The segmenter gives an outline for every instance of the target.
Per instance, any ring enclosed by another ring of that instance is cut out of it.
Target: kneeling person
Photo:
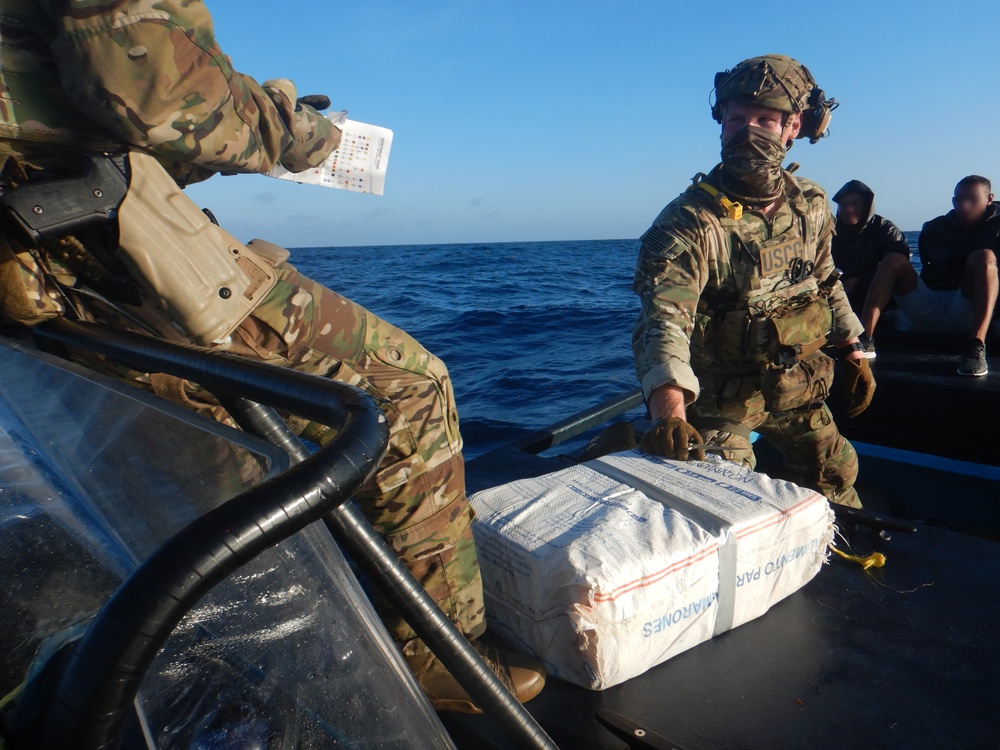
[[[636,368],[654,424],[642,439],[643,450],[678,459],[703,456],[701,448],[688,446],[708,441],[722,447],[726,458],[753,468],[755,460],[748,434],[755,429],[780,449],[797,481],[824,493],[831,501],[860,507],[856,492],[857,456],[852,446],[840,434],[825,401],[833,376],[833,361],[819,349],[829,342],[837,346],[843,358],[849,412],[854,416],[868,407],[875,385],[857,337],[863,329],[850,308],[831,257],[832,218],[825,193],[814,183],[793,177],[781,164],[793,140],[805,136],[814,142],[824,135],[834,102],[826,99],[805,67],[785,56],[768,55],[743,61],[732,70],[717,75],[713,116],[722,126],[722,163],[668,205],[643,236],[633,286],[643,305],[632,335]]]

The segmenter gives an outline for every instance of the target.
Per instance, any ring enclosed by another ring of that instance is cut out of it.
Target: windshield
[[[202,513],[285,469],[285,456],[271,446],[108,379],[88,376],[81,368],[0,341],[0,556],[5,606],[0,609],[0,634],[8,645],[0,657],[0,696],[14,690],[61,642],[76,636],[135,566],[175,532]],[[452,747],[326,529],[316,524],[248,563],[201,601],[176,630],[142,684],[139,727],[152,747],[206,750],[218,748]]]

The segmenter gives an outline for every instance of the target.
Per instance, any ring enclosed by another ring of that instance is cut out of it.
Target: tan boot
[[[541,661],[531,656],[499,649],[474,641],[470,644],[519,702],[525,703],[539,694],[545,685],[545,670]],[[483,713],[465,691],[433,653],[426,651],[406,658],[420,685],[435,710],[462,713]]]

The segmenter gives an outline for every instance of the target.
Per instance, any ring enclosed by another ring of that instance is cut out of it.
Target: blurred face
[[[738,102],[729,102],[724,113],[721,138],[724,145],[738,131],[745,126],[759,127],[780,136],[786,145],[797,136],[801,128],[801,116],[797,113],[788,115],[777,110],[749,105]]]
[[[867,197],[856,193],[853,193],[842,196],[838,204],[837,218],[839,222],[847,226],[857,226],[867,217],[868,207],[868,202]]]
[[[993,202],[993,195],[987,191],[984,185],[962,185],[957,187],[953,199],[953,205],[956,217],[960,224],[972,226],[980,222],[986,209]]]

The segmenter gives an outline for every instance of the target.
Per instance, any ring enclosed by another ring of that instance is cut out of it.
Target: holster
[[[131,152],[131,185],[118,213],[120,257],[134,279],[148,296],[147,302],[167,316],[196,343],[209,346],[223,342],[275,286],[277,279],[273,266],[212,222],[178,187],[173,179],[153,157],[140,152]]]

